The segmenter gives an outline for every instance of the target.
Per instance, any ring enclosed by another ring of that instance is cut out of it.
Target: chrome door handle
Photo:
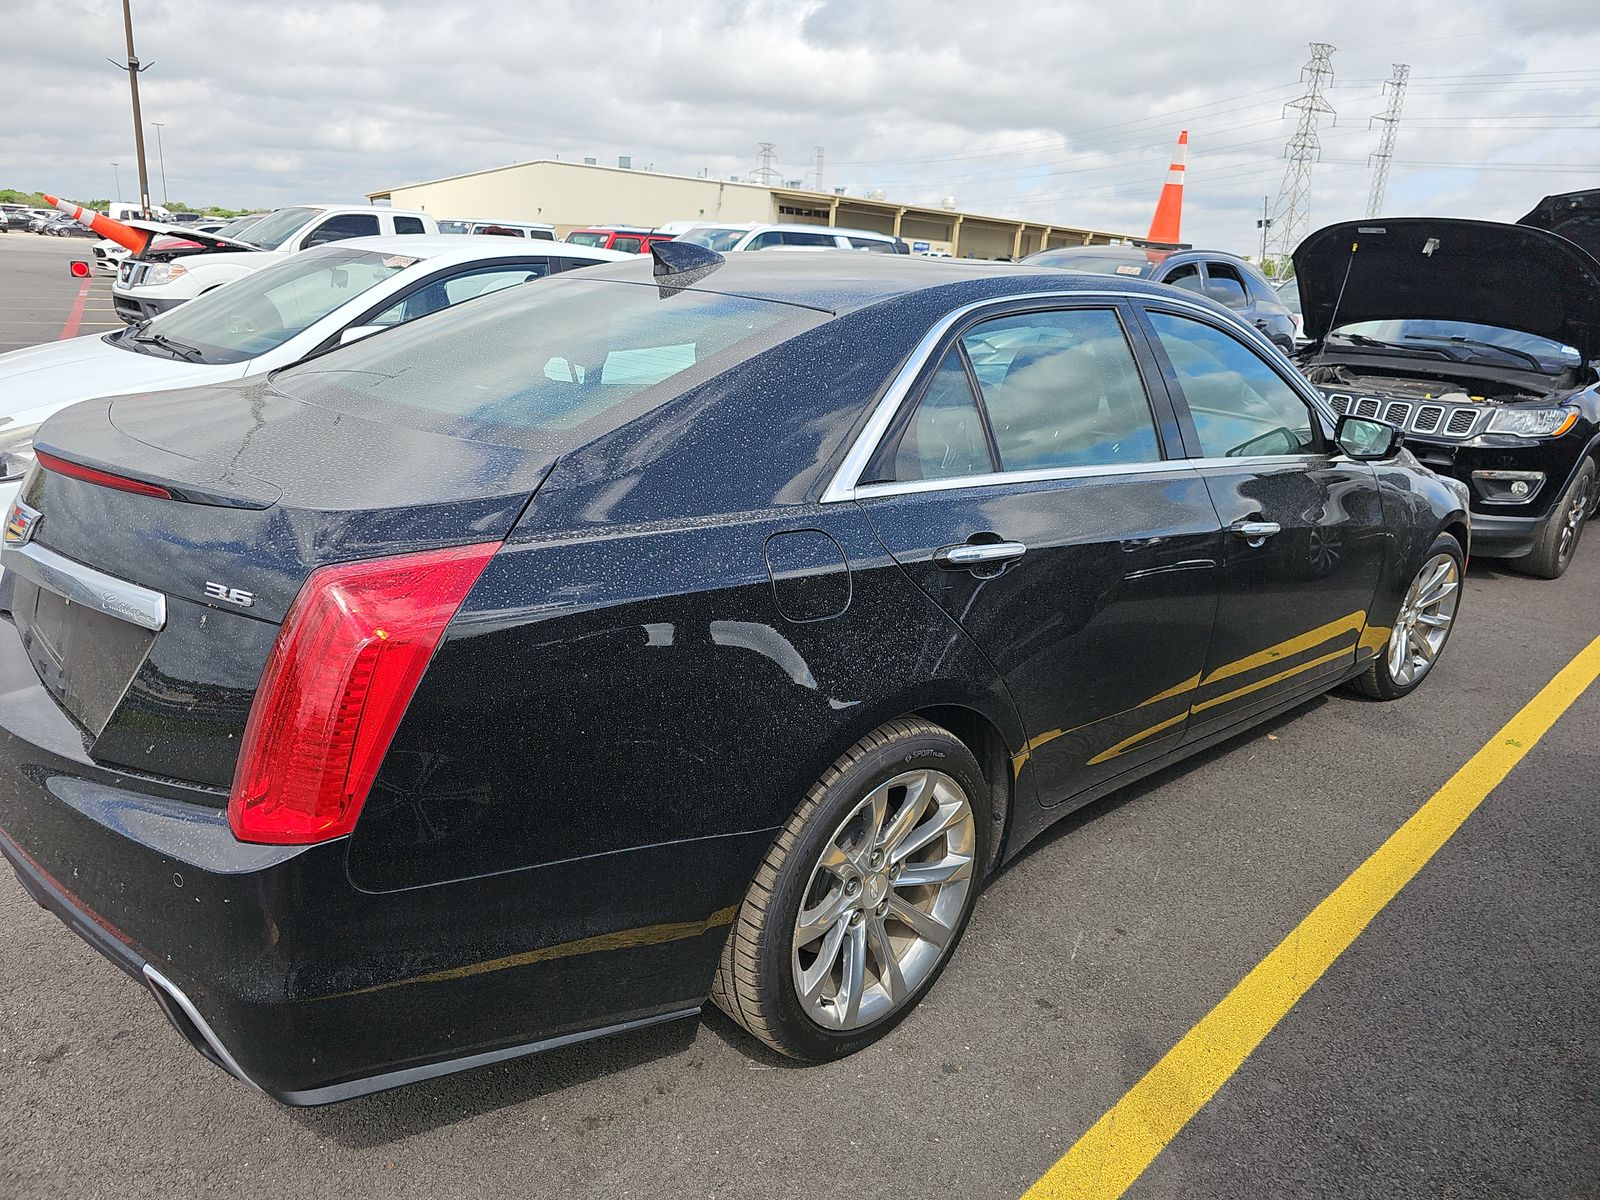
[[[934,552],[934,561],[942,566],[954,569],[968,569],[1015,560],[1023,556],[1028,548],[1022,542],[1008,542],[990,543],[968,543],[956,546],[942,548]]]
[[[1275,522],[1263,521],[1239,521],[1230,526],[1230,532],[1254,547],[1262,544],[1266,538],[1281,532],[1281,525]]]

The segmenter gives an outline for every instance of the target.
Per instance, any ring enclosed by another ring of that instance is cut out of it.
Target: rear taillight
[[[135,494],[165,499],[172,499],[172,493],[167,489],[154,484],[89,467],[63,459],[45,451],[35,449],[35,456],[39,466],[56,473],[100,486]]]
[[[246,728],[227,810],[232,831],[243,842],[308,845],[350,833],[403,714],[447,626],[499,544],[489,543],[323,567],[313,572],[291,606],[272,648]]]

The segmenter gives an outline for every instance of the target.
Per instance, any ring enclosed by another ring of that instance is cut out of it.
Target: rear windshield
[[[1137,278],[1147,277],[1167,258],[1167,253],[1132,250],[1125,254],[1069,249],[1042,252],[1029,256],[1025,261],[1030,264],[1056,267],[1076,272]]]
[[[676,240],[706,248],[718,252],[728,251],[750,231],[746,229],[700,227],[678,235]]]
[[[550,451],[589,440],[777,343],[827,320],[827,314],[796,306],[713,293],[567,276],[542,281],[537,288],[509,289],[339,349],[274,374],[274,388],[294,398],[368,419],[396,419],[414,427],[458,437]]]

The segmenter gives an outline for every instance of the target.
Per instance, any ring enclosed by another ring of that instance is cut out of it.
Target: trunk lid
[[[25,484],[19,503],[36,513],[25,531],[7,530],[0,607],[12,619],[45,689],[84,728],[90,755],[98,761],[217,790],[216,803],[223,803],[252,701],[279,624],[307,576],[320,564],[502,539],[550,468],[550,460],[528,451],[472,442],[338,413],[283,396],[261,381],[88,401],[50,418],[35,441],[38,451],[75,465],[166,489],[172,498],[126,492],[54,470],[36,469]]]

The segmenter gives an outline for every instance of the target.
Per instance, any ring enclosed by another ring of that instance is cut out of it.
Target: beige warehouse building
[[[593,164],[543,159],[369,192],[369,201],[426,212],[438,218],[539,222],[555,225],[559,236],[584,225],[624,224],[652,228],[674,221],[746,223],[792,222],[849,227],[894,234],[922,248],[981,258],[1018,257],[1046,248],[1133,240],[1129,234],[1028,221],[846,195]]]

